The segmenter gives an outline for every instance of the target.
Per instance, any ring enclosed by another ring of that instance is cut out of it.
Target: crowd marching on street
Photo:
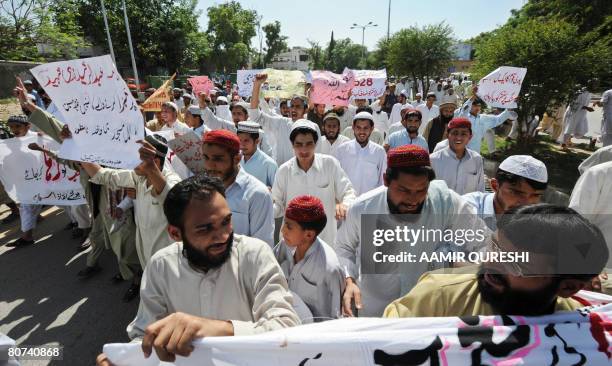
[[[142,342],[143,352],[170,361],[193,352],[192,340],[204,337],[254,335],[279,329],[349,317],[381,317],[390,318],[507,315],[538,316],[584,308],[593,292],[612,295],[612,279],[608,280],[609,245],[612,241],[612,168],[612,90],[604,91],[600,100],[591,101],[593,91],[583,87],[568,105],[556,105],[542,117],[521,122],[513,109],[490,109],[479,96],[477,82],[441,77],[414,85],[405,77],[387,80],[383,95],[372,98],[348,94],[348,106],[314,103],[315,83],[289,98],[267,97],[263,92],[270,76],[263,72],[254,75],[249,97],[221,84],[197,94],[189,82],[172,90],[157,112],[142,109],[143,102],[157,91],[147,88],[143,99],[134,91],[146,129],[145,137],[137,142],[139,163],[134,169],[117,168],[101,160],[69,160],[47,145],[31,142],[27,148],[77,172],[84,195],[83,203],[63,207],[79,252],[88,250],[84,267],[77,274],[83,281],[100,274],[99,257],[109,248],[116,257],[117,269],[112,281],[132,283],[123,296],[124,302],[141,301],[133,321],[126,325],[130,339]],[[586,115],[598,107],[603,108],[601,148],[583,162],[568,207],[544,202],[552,173],[542,161],[531,155],[507,155],[493,173],[487,173],[481,150],[484,139],[489,154],[496,153],[495,137],[505,125],[508,139],[516,139],[519,133],[535,136],[546,132],[564,149],[572,148],[572,139],[586,135]],[[74,143],[80,136],[37,80],[17,80],[14,92],[24,113],[8,117],[11,140],[43,135],[58,145]],[[483,240],[438,240],[431,246],[414,246],[422,252],[449,254],[443,260],[383,265],[367,263],[376,247],[389,256],[400,253],[386,244],[377,246],[367,232],[372,225],[434,228],[457,233],[467,229],[485,233]],[[42,205],[5,200],[12,211],[2,222],[20,222],[21,237],[3,245],[17,249],[35,244]],[[482,252],[529,252],[539,268],[514,264],[499,270],[494,263],[458,264],[448,258]],[[172,147],[172,138],[195,135],[202,167],[196,172]],[[576,242],[588,242],[590,254],[567,263],[557,258]],[[97,365],[112,365],[108,355],[99,353]]]

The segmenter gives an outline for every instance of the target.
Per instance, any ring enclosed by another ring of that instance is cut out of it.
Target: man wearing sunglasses
[[[585,306],[588,302],[578,292],[586,287],[602,270],[608,259],[609,251],[601,231],[577,212],[569,208],[547,204],[536,204],[510,210],[499,219],[497,232],[493,236],[488,249],[499,257],[504,253],[529,252],[528,260],[505,262],[486,262],[473,267],[474,272],[465,274],[465,267],[463,274],[442,274],[426,273],[412,290],[402,298],[394,301],[385,309],[384,317],[434,317],[488,315],[514,315],[537,316],[572,310]]]

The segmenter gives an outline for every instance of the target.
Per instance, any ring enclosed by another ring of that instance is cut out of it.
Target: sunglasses
[[[508,268],[511,275],[519,277],[523,277],[527,278],[532,277],[540,277],[543,275],[535,274],[526,274],[521,267],[517,262],[507,262],[502,264],[505,266],[508,265],[512,268]],[[504,250],[500,247],[498,242],[496,238],[491,234],[488,241],[488,246],[492,252],[507,252]]]

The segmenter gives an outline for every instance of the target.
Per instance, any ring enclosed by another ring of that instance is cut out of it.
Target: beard
[[[442,113],[441,112],[440,117],[441,121],[445,124],[447,124],[453,117],[454,119],[454,115],[453,113],[449,113],[451,114],[447,117]]]
[[[536,290],[517,290],[510,288],[508,281],[504,275],[499,273],[492,273],[486,270],[481,266],[478,271],[477,278],[478,289],[483,301],[487,303],[501,315],[515,315],[536,316],[550,314],[554,311],[554,302],[559,286],[559,281],[556,279],[551,283],[540,289]],[[492,287],[485,279],[485,273],[499,282],[503,287],[501,293]]]
[[[402,207],[405,207],[405,205],[401,203],[397,205],[392,202],[388,196],[387,198],[387,203],[389,208],[390,214],[395,215],[406,215],[402,217],[402,221],[411,222],[418,220],[419,216],[418,216],[422,211],[425,202],[420,203],[415,211],[409,212],[402,211]]]
[[[217,177],[221,179],[224,182],[230,178],[236,175],[237,175],[237,170],[236,166],[232,165],[230,169],[226,172],[225,173],[218,171],[206,170],[206,174],[210,176]]]
[[[183,248],[182,253],[192,267],[197,270],[206,272],[207,271],[218,268],[224,264],[229,259],[233,245],[233,231],[230,235],[228,239],[225,243],[216,243],[203,250],[198,249],[189,242],[184,232],[181,232],[183,240]],[[222,245],[226,245],[226,249],[222,254],[214,256],[209,255],[209,250]]]
[[[418,132],[419,128],[417,127],[408,127],[407,130],[409,134],[419,133]]]
[[[334,132],[324,131],[324,136],[329,140],[334,140],[338,137],[339,131],[338,132]]]

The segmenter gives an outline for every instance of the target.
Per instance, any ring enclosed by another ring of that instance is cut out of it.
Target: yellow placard
[[[170,101],[170,95],[172,91],[171,83],[176,76],[176,72],[171,78],[166,81],[148,98],[145,101],[141,106],[145,112],[160,112],[162,104],[166,102]]]
[[[262,71],[268,75],[266,82],[262,85],[261,92],[262,96],[267,97],[290,98],[295,95],[303,96],[305,93],[305,87],[306,79],[303,72],[295,70],[286,70],[266,69]]]

